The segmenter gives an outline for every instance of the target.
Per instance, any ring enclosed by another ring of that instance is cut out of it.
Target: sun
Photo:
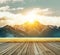
[[[40,19],[39,20],[40,16],[36,13],[36,11],[31,10],[29,11],[27,13],[27,10],[25,14],[24,14],[19,15],[18,13],[18,17],[17,15],[16,19],[13,20],[15,21],[14,24],[18,25],[16,24],[21,25],[27,22],[27,23],[34,24],[36,22],[34,21],[39,21]]]
[[[25,20],[31,23],[33,23],[37,20],[36,17],[37,19],[37,14],[35,12],[31,11],[27,12],[25,16]]]

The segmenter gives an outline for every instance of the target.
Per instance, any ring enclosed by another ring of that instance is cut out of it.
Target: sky
[[[60,6],[60,0],[0,0],[0,8],[4,7],[8,9],[12,9],[10,11],[14,10],[12,11],[16,10],[20,10],[24,8],[26,9],[30,8],[28,9],[35,8],[45,8],[43,9],[48,8],[49,8],[53,10],[58,14],[56,15],[60,15],[60,9],[59,4]]]
[[[28,18],[27,17],[22,15],[22,12],[25,12],[29,10],[32,10],[34,15],[33,16],[36,15],[35,13],[39,13],[40,14],[40,16],[39,15],[37,15],[38,19],[41,21],[41,23],[45,24],[45,25],[56,25],[56,26],[60,26],[60,21],[59,21],[60,20],[60,7],[59,6],[60,5],[60,0],[0,0],[0,26],[5,26],[8,23],[9,24],[15,23],[18,22],[19,19],[19,22],[24,22],[24,21],[22,21],[24,19],[25,20],[25,18]],[[3,20],[2,17],[7,17],[7,19],[5,18],[6,20]],[[41,16],[41,12],[43,14],[43,16]],[[18,20],[16,19],[18,17]],[[1,21],[1,18],[3,21]],[[12,21],[12,20],[15,20],[15,21]],[[20,18],[22,18],[21,20]],[[28,15],[30,17],[30,16]],[[44,18],[46,18],[44,19]],[[15,22],[15,21],[17,21]],[[20,16],[20,17],[19,16]],[[25,17],[25,18],[24,18]]]

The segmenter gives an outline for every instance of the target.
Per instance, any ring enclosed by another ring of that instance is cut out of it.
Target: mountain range
[[[60,35],[60,27],[49,25],[44,25],[37,21],[33,22],[35,23],[31,23],[27,22],[21,25],[17,25],[11,26],[7,25],[1,28],[0,29],[0,37],[59,37]]]

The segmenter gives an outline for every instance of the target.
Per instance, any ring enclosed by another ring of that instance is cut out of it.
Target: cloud
[[[12,2],[23,2],[25,0],[0,0],[0,2],[1,4],[6,3],[11,1]]]
[[[4,7],[0,7],[0,11],[6,11],[10,10],[10,7],[8,6],[2,6]]]
[[[38,16],[38,18],[39,22],[40,22],[45,25],[51,25],[56,26],[60,26],[60,17],[54,16]]]
[[[20,1],[21,2],[25,0],[13,0],[13,1],[17,2],[15,1]]]
[[[12,8],[9,10],[13,11],[18,10],[23,10],[25,8],[21,7],[16,7],[18,8]]]
[[[46,9],[36,9],[36,8],[33,9],[30,11],[27,12],[27,14],[24,15],[22,13],[14,14],[15,13],[7,12],[7,11],[0,12],[0,27],[6,26],[5,25],[14,25],[17,24],[17,25],[20,24],[20,25],[23,24],[26,21],[26,19],[28,19],[28,18],[34,18],[39,21],[41,23],[45,25],[53,25],[53,26],[60,26],[60,16],[58,17],[58,16],[49,16],[48,14],[53,14],[53,12],[52,13],[50,13],[49,9],[46,8]],[[44,13],[42,15],[40,13]],[[32,15],[30,15],[31,13]],[[38,13],[39,13],[39,14]]]
[[[9,7],[11,6],[5,5],[7,6],[0,7],[0,11],[12,11],[21,10],[25,9],[23,7],[11,8]]]
[[[0,0],[0,3],[5,3],[11,0]]]
[[[2,27],[8,25],[13,24],[14,20],[13,22],[14,16],[15,15],[9,12],[0,12],[0,27]]]
[[[40,15],[49,15],[53,14],[52,10],[49,8],[42,9],[38,8],[33,8],[33,10],[32,11],[39,14]]]
[[[14,14],[10,12],[0,12],[0,27],[3,27],[7,25],[12,25],[10,26],[17,24],[22,24],[23,19],[23,15],[21,14]]]

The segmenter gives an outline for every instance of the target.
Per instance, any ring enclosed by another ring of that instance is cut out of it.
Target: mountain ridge
[[[14,34],[11,36],[18,37],[51,37],[60,36],[60,35],[55,35],[58,33],[60,33],[60,26],[59,28],[56,26],[48,25],[44,25],[37,21],[33,24],[27,23],[25,23],[21,25],[15,25],[12,27],[8,25],[4,26],[6,27],[0,28],[0,36],[4,37],[6,35],[6,33]],[[4,33],[5,35],[3,35]],[[55,34],[54,35],[54,33],[55,33]],[[8,37],[8,36],[7,35],[7,37]]]

